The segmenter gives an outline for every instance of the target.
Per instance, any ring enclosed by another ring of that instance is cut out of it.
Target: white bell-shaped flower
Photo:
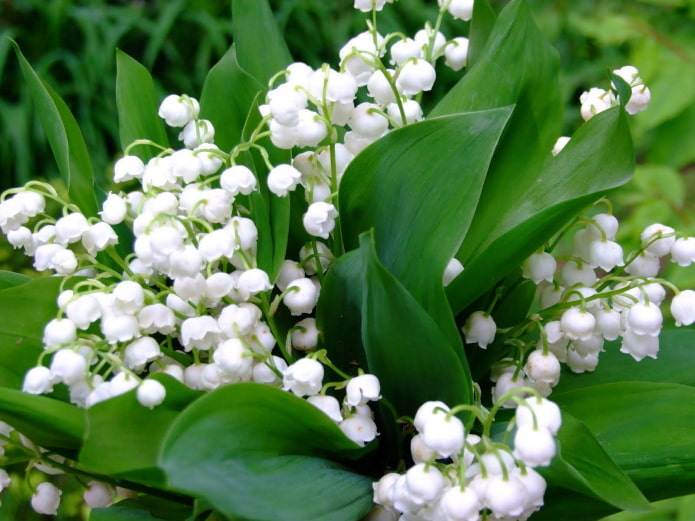
[[[246,381],[251,378],[253,366],[253,359],[251,351],[237,338],[230,338],[219,344],[213,354],[213,360],[227,379],[231,382],[240,381]]]
[[[49,368],[42,366],[38,366],[31,369],[25,374],[22,389],[23,392],[36,395],[51,392],[54,384],[53,376]]]
[[[145,379],[138,387],[136,393],[136,397],[139,403],[143,406],[151,409],[162,403],[166,396],[166,388],[159,381],[152,379]]]
[[[289,285],[286,293],[283,298],[283,302],[287,307],[292,315],[297,316],[306,313],[311,313],[316,305],[319,293],[316,286],[312,280],[308,278],[302,278],[292,281]]]
[[[447,40],[446,36],[442,33],[438,31],[436,32],[430,27],[426,27],[417,31],[414,36],[414,39],[424,50],[431,47],[430,55],[434,58],[440,57]],[[434,42],[430,42],[433,38]]]
[[[557,384],[560,376],[561,367],[558,358],[550,351],[544,354],[542,350],[535,350],[530,354],[524,367],[524,369],[529,379],[544,382],[553,385]]]
[[[465,37],[457,37],[447,43],[444,49],[445,64],[453,70],[458,71],[467,65],[467,61],[469,49],[469,40]]]
[[[49,347],[73,342],[76,338],[77,328],[75,323],[66,318],[64,319],[54,319],[48,322],[44,328],[43,338],[43,342],[46,347]]]
[[[579,263],[572,260],[565,262],[560,271],[560,282],[566,287],[570,287],[576,285],[580,285],[590,287],[598,280],[596,274],[590,264],[586,263]]]
[[[415,123],[424,119],[423,111],[421,105],[414,99],[407,99],[402,101],[400,106],[395,102],[387,105],[387,113],[392,119],[392,123],[395,128],[399,128],[406,125]],[[403,120],[403,114],[401,114],[401,106],[405,116],[405,123]]]
[[[580,339],[588,339],[593,333],[596,320],[592,314],[577,307],[572,307],[565,311],[562,316],[560,322],[560,326],[563,333],[566,337],[573,340]]]
[[[268,189],[274,194],[280,197],[286,196],[289,192],[294,190],[301,180],[301,173],[295,168],[288,164],[281,164],[274,167],[269,173],[267,179]]]
[[[590,90],[582,93],[580,97],[581,108],[580,110],[582,118],[586,121],[590,119],[595,115],[608,109],[616,104],[616,100],[614,94],[610,91],[598,88],[591,88]]]
[[[111,226],[105,222],[97,222],[87,229],[82,236],[82,244],[87,252],[91,255],[95,255],[99,252],[105,250],[108,246],[113,245],[118,243],[118,236]]]
[[[139,179],[143,177],[145,170],[145,166],[143,162],[139,157],[131,155],[127,155],[116,161],[114,165],[114,183],[122,183],[134,179]]]
[[[71,349],[61,349],[54,354],[50,367],[51,373],[54,379],[62,382],[69,386],[81,381],[85,380],[87,366],[85,358]]]
[[[514,439],[514,456],[526,464],[532,467],[545,466],[549,465],[556,452],[555,440],[550,432],[544,428],[535,429],[531,426],[518,426]]]
[[[88,483],[88,487],[83,494],[83,498],[86,504],[92,509],[99,508],[107,508],[113,504],[116,494],[116,489],[111,485],[106,483],[95,481],[91,481]]]
[[[324,202],[315,202],[310,205],[303,217],[304,228],[310,235],[322,238],[327,239],[335,226],[335,220],[338,215],[338,212],[333,204]]]
[[[50,482],[43,482],[38,485],[31,499],[31,506],[34,511],[39,514],[55,516],[59,507],[62,491]]]
[[[60,248],[51,256],[50,268],[56,271],[56,273],[63,275],[69,275],[75,272],[78,266],[78,261],[73,251],[65,248]]]
[[[519,427],[536,427],[546,429],[553,435],[557,434],[562,423],[562,418],[560,408],[553,402],[544,398],[528,397],[517,408],[515,414],[516,422]]]
[[[606,271],[610,271],[617,266],[624,266],[622,247],[616,242],[609,240],[604,241],[600,240],[591,242],[589,254],[591,264],[599,267]]]
[[[683,267],[686,267],[695,262],[695,237],[688,237],[686,238],[678,238],[672,246],[670,252],[672,261]]]
[[[406,486],[410,495],[412,501],[419,505],[423,506],[432,503],[440,494],[446,484],[446,480],[436,466],[423,463],[419,463],[409,468],[405,475]]]
[[[316,255],[314,251],[313,245],[309,243],[301,248],[299,254],[300,261],[307,275],[313,275],[317,273],[319,266],[322,272],[325,272],[331,264],[335,261],[335,257],[330,249],[322,242],[316,241],[315,245],[318,253],[318,264],[317,262]],[[307,260],[310,256],[312,259]]]
[[[675,320],[676,326],[688,326],[695,323],[695,291],[691,290],[683,290],[673,297],[670,306],[671,313]]]
[[[267,97],[268,106],[270,113],[275,120],[280,124],[287,127],[296,127],[299,122],[299,112],[307,107],[308,98],[305,92],[293,84],[285,83],[268,92]]]
[[[646,110],[651,99],[651,93],[649,88],[644,85],[633,86],[630,99],[625,106],[625,110],[632,115],[636,114],[642,111]]]
[[[215,132],[214,127],[210,121],[202,119],[198,120],[193,120],[187,123],[179,134],[178,139],[183,142],[186,147],[190,149],[194,149],[200,145],[206,143],[210,143],[214,140]]]
[[[127,214],[127,204],[124,198],[117,194],[109,193],[102,205],[102,209],[99,213],[102,220],[107,223],[113,225],[120,224],[125,218]]]
[[[378,105],[383,106],[396,101],[395,95],[391,84],[386,77],[382,70],[375,70],[370,76],[367,82],[367,88],[370,95]],[[389,70],[390,77],[393,77],[395,71]]]
[[[426,463],[435,459],[439,455],[427,445],[426,445],[421,434],[417,434],[411,439],[410,448],[411,455],[415,463]]]
[[[406,38],[397,41],[392,45],[390,50],[391,58],[391,62],[393,65],[400,66],[406,61],[411,58],[416,59],[422,58],[423,53],[422,48],[418,42],[410,38]]]
[[[446,8],[453,18],[468,21],[472,18],[474,0],[450,0]],[[448,0],[439,0],[440,7]]]
[[[453,416],[447,418],[447,413],[441,411],[437,411],[424,423],[424,428],[421,433],[425,444],[434,451],[438,453],[441,457],[446,458],[459,453],[463,447],[465,439],[465,432],[463,424],[457,417]]]
[[[369,102],[365,102],[356,106],[349,119],[348,123],[351,129],[358,134],[370,138],[376,138],[382,135],[388,128],[389,123],[378,105]]]
[[[340,404],[336,398],[326,395],[316,395],[307,397],[307,401],[323,412],[332,420],[337,423],[342,422],[343,420]]]
[[[658,336],[661,330],[663,320],[663,316],[658,306],[650,302],[646,303],[641,302],[633,305],[627,312],[626,326],[637,335],[643,335]]]
[[[306,275],[304,271],[296,261],[291,260],[287,260],[283,261],[275,284],[281,291],[285,291],[291,282],[300,278],[304,278]]]
[[[103,314],[100,324],[100,328],[103,335],[109,344],[115,344],[119,342],[127,342],[140,335],[138,320],[134,315],[118,314],[112,312]]]
[[[346,394],[345,403],[350,406],[364,405],[370,401],[377,401],[380,397],[380,383],[377,377],[372,374],[363,374],[351,379],[346,386]]]
[[[353,7],[358,10],[362,12],[369,12],[373,10],[377,11],[381,11],[386,3],[392,0],[354,0]]]
[[[489,483],[486,489],[485,504],[496,517],[504,519],[509,518],[516,519],[523,513],[527,506],[527,491],[523,484],[514,473],[511,473],[506,480],[503,475],[494,475],[489,479]]]
[[[263,270],[255,268],[243,271],[240,276],[237,283],[239,292],[244,298],[245,301],[251,296],[267,291],[272,289],[273,286],[270,282],[268,274]]]
[[[485,349],[489,344],[493,342],[497,328],[495,321],[490,315],[483,311],[476,311],[469,316],[465,323],[463,330],[466,343],[477,343],[481,348]]]
[[[151,334],[155,333],[170,334],[175,331],[176,318],[172,309],[161,303],[144,306],[139,312],[137,317],[139,327],[143,334]]]
[[[426,61],[421,59],[414,59],[406,62],[402,67],[396,80],[396,84],[400,92],[406,96],[413,96],[418,94],[423,91],[428,91],[432,89],[436,77],[436,73],[434,67]]]
[[[346,436],[354,442],[363,446],[375,439],[378,433],[376,424],[371,417],[360,414],[356,414],[346,419],[339,424],[340,428]]]
[[[212,316],[206,315],[188,318],[182,322],[181,329],[181,341],[184,347],[185,351],[189,352],[194,348],[202,350],[207,350],[218,343],[220,331],[216,320]]]
[[[113,305],[122,313],[136,313],[143,307],[144,301],[144,291],[141,285],[133,281],[126,280],[118,283],[113,290],[112,294],[114,298]]]
[[[293,348],[300,351],[309,351],[315,349],[318,344],[319,330],[317,329],[315,317],[308,317],[298,322],[297,322],[292,330],[292,334],[291,338]]]
[[[171,94],[164,98],[159,107],[158,112],[159,117],[165,120],[166,124],[172,127],[182,127],[191,121],[197,118],[200,110],[199,104],[197,100],[186,95],[180,96],[175,94]]]
[[[443,276],[442,282],[445,287],[449,285],[458,275],[464,271],[464,268],[461,262],[457,258],[452,258],[448,263],[445,269]]]
[[[622,328],[621,313],[613,309],[603,309],[593,312],[596,320],[595,328],[597,332],[601,334],[605,340],[611,341],[617,339],[620,335]]]
[[[545,280],[549,282],[553,281],[554,274],[557,267],[557,262],[553,256],[547,252],[537,252],[528,257],[524,262],[522,266],[522,276],[533,281],[536,285]]]
[[[323,365],[318,361],[308,358],[303,358],[290,365],[284,373],[283,380],[283,389],[291,392],[300,397],[318,394],[322,386],[324,371]]]
[[[220,183],[221,187],[233,196],[240,194],[248,195],[255,191],[257,186],[257,181],[255,176],[249,168],[243,165],[235,165],[221,172]]]
[[[567,356],[566,363],[572,372],[577,373],[581,373],[594,371],[598,365],[599,357],[599,353],[593,353],[583,356],[572,348],[567,351]]]
[[[659,223],[655,223],[646,227],[642,232],[640,236],[642,241],[642,246],[646,248],[646,251],[659,257],[663,256],[669,253],[672,247],[676,241],[675,230],[668,226]]]
[[[638,334],[633,330],[628,329],[622,336],[622,340],[620,352],[631,355],[638,362],[647,357],[656,359],[659,348],[659,337],[646,334],[642,335]]]
[[[84,215],[80,213],[73,212],[57,220],[55,226],[56,242],[64,246],[79,241],[81,238],[83,233],[88,230],[90,225]]]
[[[460,486],[452,486],[445,491],[442,495],[439,504],[442,511],[445,517],[444,521],[477,521],[481,518],[479,511],[484,507],[480,498],[473,488],[467,487],[462,490]]]
[[[162,356],[162,353],[158,343],[155,339],[149,336],[144,336],[135,340],[127,345],[124,351],[123,361],[126,368],[130,369],[137,373],[142,372],[146,364]]]
[[[625,267],[625,271],[631,275],[639,277],[652,278],[656,276],[660,270],[661,264],[660,257],[648,251],[644,251],[635,258]]]

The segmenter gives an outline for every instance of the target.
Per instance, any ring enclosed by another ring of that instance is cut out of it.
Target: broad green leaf
[[[117,50],[116,57],[117,68],[116,85],[116,102],[119,119],[119,129],[121,145],[124,149],[134,141],[138,139],[149,139],[162,146],[167,147],[168,141],[163,122],[158,115],[158,109],[159,103],[155,94],[154,84],[151,75],[144,66],[121,50]],[[149,146],[138,146],[132,149],[132,154],[137,156],[146,161],[161,151],[157,148]]]
[[[586,426],[565,411],[562,418],[562,426],[557,436],[558,451],[550,466],[539,470],[550,484],[567,488],[602,500],[620,509],[638,510],[647,508],[648,502],[634,483],[613,461]]]
[[[267,0],[232,0],[232,30],[240,66],[258,81],[265,86],[271,77],[286,67],[293,61],[285,42],[278,28]]]
[[[0,387],[20,388],[26,372],[36,365],[43,348],[42,336],[45,324],[55,317],[57,312],[56,300],[61,280],[56,277],[47,277],[30,281],[15,287],[0,290],[0,352],[3,362],[0,366]]]
[[[630,135],[624,111],[619,106],[597,115],[580,127],[562,152],[533,174],[533,184],[522,189],[511,174],[504,186],[500,185],[486,194],[487,184],[479,206],[486,214],[476,214],[471,229],[485,225],[484,233],[475,254],[466,250],[463,260],[465,271],[447,287],[447,295],[456,314],[498,281],[500,277],[521,264],[523,260],[540,247],[565,224],[583,209],[602,196],[608,190],[626,182],[634,169],[634,159]],[[499,209],[499,214],[489,215],[488,208]]]
[[[215,128],[215,142],[223,151],[228,152],[241,141],[242,133],[250,110],[257,110],[254,102],[258,93],[265,91],[265,86],[249,74],[242,70],[237,59],[236,50],[234,44],[212,68],[206,77],[200,101],[201,109],[200,114],[201,118],[210,120]]]
[[[493,110],[461,114],[424,121],[392,132],[363,151],[350,164],[341,182],[340,203],[341,223],[346,250],[357,248],[360,233],[373,228],[378,258],[430,315],[436,318],[452,347],[460,349],[460,337],[444,295],[442,280],[444,269],[459,247],[471,222],[493,151],[510,114],[509,107]]]
[[[646,496],[653,500],[690,492],[695,488],[695,438],[692,433],[695,422],[695,408],[691,407],[695,399],[695,387],[672,384],[663,384],[648,382],[621,382],[599,385],[553,394],[554,401],[588,427],[616,463],[639,487]]]
[[[398,414],[413,416],[420,405],[427,400],[440,400],[452,406],[470,402],[472,385],[468,369],[461,364],[459,357],[445,337],[434,318],[427,313],[404,287],[382,264],[377,257],[373,235],[365,233],[361,237],[359,253],[364,269],[362,288],[361,321],[362,340],[369,370],[379,377],[383,396],[394,406]]]
[[[17,44],[12,42],[29,92],[56,161],[58,168],[67,187],[71,201],[78,205],[85,216],[96,216],[97,208],[92,167],[86,145],[77,123],[66,104],[55,91],[38,76],[21,52]]]
[[[29,276],[14,272],[10,271],[0,270],[0,290],[6,289],[18,286],[28,282],[33,279]]]
[[[183,521],[187,519],[191,512],[191,507],[187,505],[176,503],[151,496],[140,495],[137,500],[127,500],[121,501],[109,507],[105,508],[91,509],[90,514],[89,521]]]
[[[334,422],[311,404],[289,393],[267,386],[249,383],[242,383],[221,388],[201,398],[185,410],[170,428],[160,455],[160,465],[172,487],[206,501],[216,510],[232,519],[262,521],[302,521],[308,519],[319,521],[356,521],[371,508],[371,479],[355,474],[328,458],[340,460],[359,458],[367,451],[346,438]]]
[[[695,329],[673,329],[662,331],[659,338],[660,348],[657,359],[645,358],[637,364],[629,355],[619,352],[619,342],[613,342],[606,345],[605,352],[601,354],[600,362],[594,372],[581,374],[576,374],[569,371],[562,374],[559,385],[554,389],[554,393],[560,393],[597,385],[625,381],[681,384],[695,386],[695,373],[692,369],[693,354],[695,350]]]
[[[469,34],[470,43],[467,62],[467,66],[469,70],[478,60],[481,55],[494,26],[497,16],[494,10],[491,6],[488,0],[475,0],[474,5]]]
[[[5,388],[0,388],[0,419],[14,427],[20,432],[42,447],[54,449],[79,449],[85,430],[85,411],[74,406],[48,397],[32,395],[16,390]]]
[[[193,391],[166,375],[154,375],[167,389],[165,401],[153,409],[149,409],[139,404],[133,391],[90,407],[87,411],[87,431],[79,459],[82,464],[94,471],[152,486],[162,487],[164,483],[164,475],[157,467],[157,458],[161,444],[170,426],[181,412],[202,393]]]
[[[695,494],[667,499],[651,503],[651,510],[647,512],[621,512],[602,519],[601,521],[692,521],[695,517]]]

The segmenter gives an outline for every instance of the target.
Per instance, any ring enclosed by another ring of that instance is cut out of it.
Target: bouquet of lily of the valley
[[[587,89],[580,101],[584,124],[570,137],[560,136],[562,112],[557,55],[534,25],[525,1],[513,0],[497,14],[485,0],[439,0],[439,16],[413,35],[379,32],[379,11],[400,8],[397,2],[354,0],[366,20],[365,31],[346,42],[335,62],[316,69],[291,59],[265,0],[233,0],[234,45],[209,72],[201,95],[173,94],[157,100],[148,71],[119,51],[116,97],[123,153],[114,164],[111,191],[94,189],[88,152],[76,123],[64,103],[16,51],[67,189],[67,196],[39,180],[4,193],[0,205],[0,226],[11,244],[33,258],[35,269],[53,276],[34,279],[10,272],[0,273],[0,455],[0,491],[27,479],[34,511],[50,515],[59,511],[63,476],[77,476],[93,521],[204,520],[298,521],[598,519],[617,510],[646,510],[650,502],[695,490],[695,427],[692,330],[662,330],[663,323],[687,326],[695,322],[695,293],[658,277],[666,262],[688,265],[695,260],[695,240],[657,222],[643,231],[638,250],[625,252],[615,239],[619,224],[604,194],[629,180],[634,164],[628,118],[647,107],[650,93],[633,66],[615,67],[602,88]],[[436,81],[438,66],[460,71],[461,80],[425,115],[422,102]],[[440,33],[443,18],[463,19],[466,36]]]

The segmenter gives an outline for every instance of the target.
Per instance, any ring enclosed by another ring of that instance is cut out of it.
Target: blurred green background
[[[57,169],[26,90],[9,39],[15,39],[38,74],[60,94],[74,113],[85,136],[99,184],[109,186],[109,167],[120,152],[115,99],[115,47],[123,50],[152,70],[161,97],[172,92],[199,96],[206,73],[231,44],[231,21],[229,0],[81,0],[0,0],[0,188],[10,188],[34,178],[48,179],[60,188]],[[627,64],[635,65],[653,94],[649,109],[632,119],[639,164],[634,181],[611,196],[622,222],[620,239],[634,242],[645,225],[659,221],[695,236],[695,26],[695,0],[529,0],[539,26],[559,51],[565,103],[565,133],[569,134],[579,125],[578,94],[592,86],[608,87],[608,70]],[[353,10],[351,0],[270,0],[295,59],[317,66],[325,61],[335,65],[338,49],[353,35],[364,30],[364,15]],[[380,31],[400,30],[412,35],[427,20],[436,19],[436,0],[399,0],[399,6],[387,6],[380,19]],[[20,506],[29,489],[18,478],[10,491],[1,494],[0,521],[44,519]],[[67,481],[65,498],[58,519],[71,520],[83,519],[86,514],[77,507],[77,483]],[[3,241],[0,245],[0,269],[30,270],[28,261]],[[430,107],[460,76],[442,68],[436,89],[425,104]],[[682,288],[695,286],[695,270],[675,270],[667,275]],[[467,23],[447,19],[442,29],[448,38],[467,33]],[[507,2],[492,0],[498,9]],[[21,473],[21,465],[11,469]]]

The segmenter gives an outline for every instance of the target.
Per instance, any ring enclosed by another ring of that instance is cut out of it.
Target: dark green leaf
[[[116,101],[119,119],[120,144],[124,149],[134,141],[138,139],[149,139],[162,146],[167,147],[168,141],[163,122],[157,114],[159,104],[155,94],[153,81],[147,69],[134,59],[122,51],[117,50],[116,59],[117,66],[116,89]],[[161,151],[157,148],[149,146],[140,146],[133,148],[132,154],[136,155],[146,161]]]
[[[602,500],[618,508],[634,510],[647,508],[649,504],[635,484],[613,461],[586,426],[567,412],[563,412],[562,426],[557,436],[558,452],[549,468],[539,469],[550,484],[567,488]]]
[[[460,338],[444,295],[442,277],[445,268],[460,245],[470,224],[493,152],[510,113],[509,107],[487,111],[460,114],[424,121],[392,132],[363,151],[350,164],[341,182],[340,201],[341,222],[346,249],[357,248],[359,234],[373,227],[378,257],[429,314],[436,318],[452,347],[462,353]]]
[[[206,77],[200,101],[201,109],[200,114],[201,118],[210,120],[215,128],[215,142],[223,151],[228,152],[241,141],[242,133],[250,110],[257,110],[254,100],[259,92],[264,92],[265,86],[258,81],[252,76],[241,69],[236,54],[235,46],[231,46],[218,63],[214,65]]]
[[[160,456],[160,465],[173,487],[207,501],[214,509],[233,519],[260,521],[347,521],[359,519],[371,506],[371,480],[349,471],[337,463],[324,458],[340,459],[361,457],[368,449],[362,449],[344,436],[336,424],[311,404],[288,393],[268,386],[244,383],[221,388],[196,401],[175,422],[170,429]]]
[[[475,255],[465,251],[466,258],[462,259],[466,269],[446,290],[455,313],[461,310],[497,282],[501,276],[517,267],[574,216],[610,189],[626,182],[634,169],[634,158],[629,130],[623,109],[616,107],[595,116],[580,128],[560,154],[533,174],[533,184],[517,191],[516,180],[512,174],[504,184],[489,190],[487,184],[479,207],[484,209],[482,213],[476,214],[470,233],[477,227],[480,241]],[[491,214],[488,208],[499,210]]]
[[[286,44],[278,28],[267,0],[232,0],[232,29],[240,66],[263,85],[267,85],[268,80],[291,63],[292,59]]]
[[[640,488],[646,496],[652,500],[690,492],[695,488],[695,438],[692,434],[695,423],[695,387],[647,382],[620,382],[599,385],[553,394],[554,401],[588,427],[616,463]]]
[[[87,216],[96,216],[97,209],[92,168],[87,148],[77,123],[74,117],[65,103],[58,94],[37,75],[23,55],[14,41],[13,43],[16,54],[31,97],[56,161],[58,168],[65,183],[71,200],[80,207],[81,211]]]
[[[121,501],[107,508],[91,509],[90,514],[89,521],[183,521],[187,519],[191,511],[191,507],[149,496],[140,495],[137,500],[127,500]]]
[[[36,365],[43,348],[42,336],[45,324],[55,317],[57,312],[56,300],[61,280],[55,276],[33,280],[21,285],[0,291],[0,315],[3,319],[0,323],[0,352],[3,362],[0,366],[0,387],[20,388],[26,372]]]
[[[361,324],[362,338],[369,370],[379,377],[383,396],[394,405],[398,414],[413,416],[420,405],[427,400],[440,400],[452,406],[470,402],[472,387],[469,372],[462,365],[456,353],[441,331],[435,319],[427,313],[399,282],[379,261],[376,254],[373,234],[364,234],[361,238],[360,254],[364,268],[364,277],[362,287]]]
[[[27,276],[22,274],[9,271],[0,270],[0,290],[6,289],[18,286],[25,283],[29,282],[31,278]]]
[[[161,444],[170,426],[183,409],[199,396],[200,392],[193,391],[166,375],[154,375],[167,388],[167,394],[164,402],[151,410],[139,404],[133,391],[90,407],[87,411],[87,432],[80,455],[80,463],[94,471],[148,485],[161,487],[164,483],[164,476],[157,466],[157,458]]]
[[[43,396],[30,395],[20,391],[6,388],[0,388],[0,420],[9,424],[28,437],[34,442],[45,448],[60,449],[76,449],[80,446],[85,430],[85,411],[75,406]]]
[[[559,385],[554,389],[555,393],[608,383],[615,383],[627,380],[634,382],[640,381],[645,382],[681,384],[695,386],[695,372],[692,368],[693,353],[695,352],[695,331],[691,329],[678,329],[674,330],[663,330],[659,338],[660,350],[657,359],[646,358],[637,364],[629,355],[619,352],[619,342],[610,343],[606,347],[606,352],[602,353],[598,367],[593,373],[576,374],[568,371],[562,375]]]
[[[617,91],[619,96],[620,103],[623,107],[627,105],[632,95],[632,89],[628,83],[621,77],[611,72],[610,76],[612,84]]]

